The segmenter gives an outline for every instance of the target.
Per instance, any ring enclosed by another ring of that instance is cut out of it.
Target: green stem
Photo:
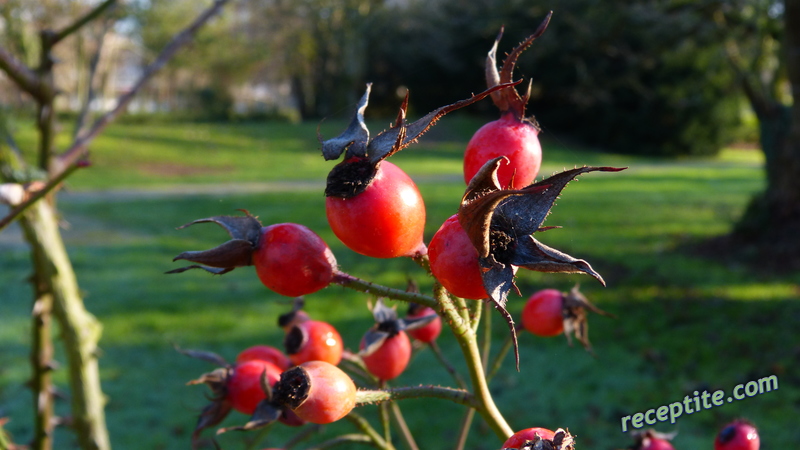
[[[404,387],[381,390],[359,390],[356,395],[356,405],[361,406],[369,404],[380,403],[389,401],[416,398],[438,398],[443,399],[474,408],[479,406],[472,395],[465,390],[429,385],[421,385],[412,387]]]
[[[460,388],[466,390],[467,386],[463,378],[450,363],[445,357],[441,351],[436,341],[431,341],[429,345],[432,351],[442,365],[453,378]]]
[[[465,446],[474,417],[475,413],[475,409],[468,409],[462,421],[458,438],[455,450],[463,450]]]
[[[497,354],[494,359],[491,365],[487,375],[487,381],[491,380],[497,373],[501,367],[503,360],[513,345],[513,337],[509,334],[505,340],[502,346]]]
[[[381,436],[370,424],[364,417],[354,412],[351,412],[344,418],[351,422],[360,431],[369,438],[374,445],[378,448],[387,450],[391,448],[387,442]]]
[[[438,304],[434,298],[421,294],[388,287],[369,282],[339,271],[334,276],[332,282],[350,289],[396,300],[416,303],[436,309]]]
[[[322,450],[335,447],[341,445],[355,443],[359,443],[374,444],[371,438],[363,434],[345,434],[321,443],[320,444],[310,448],[307,450]]]
[[[462,320],[446,292],[441,286],[435,287],[434,292],[440,305],[440,311],[450,326],[461,348],[468,368],[473,390],[472,396],[477,404],[476,408],[487,423],[501,440],[507,439],[513,432],[495,404],[490,391],[485,377],[481,353],[478,346],[476,335],[470,323]]]
[[[389,409],[389,402],[383,402],[378,405],[379,413],[379,418],[381,425],[383,429],[383,436],[386,442],[391,443],[392,442],[391,431],[391,427]],[[386,388],[386,382],[383,380],[379,380],[379,388],[382,390]]]
[[[403,415],[397,402],[390,402],[389,404],[391,408],[393,417],[395,420],[399,428],[409,450],[419,450],[414,438],[405,420]]]

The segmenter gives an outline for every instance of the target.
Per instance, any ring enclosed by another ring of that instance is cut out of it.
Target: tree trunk
[[[77,435],[81,448],[87,450],[106,450],[111,448],[105,422],[104,407],[105,400],[101,389],[96,347],[101,334],[101,324],[84,307],[75,275],[61,236],[55,211],[47,201],[38,201],[26,211],[20,222],[32,251],[36,285],[37,305],[44,299],[52,299],[52,311],[59,325],[69,368],[70,392],[72,403],[72,425]]]
[[[784,56],[787,62],[788,75],[793,93],[793,105],[788,107],[771,100],[754,101],[754,96],[748,95],[759,120],[761,144],[765,157],[766,190],[754,196],[741,219],[736,225],[733,237],[748,248],[748,252],[755,254],[759,264],[770,261],[775,262],[784,269],[800,269],[800,239],[796,236],[800,226],[800,0],[785,0],[785,25]]]

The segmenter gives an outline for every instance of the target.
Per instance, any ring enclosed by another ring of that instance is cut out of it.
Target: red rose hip
[[[337,421],[349,413],[355,407],[356,387],[350,376],[337,367],[323,361],[308,361],[283,373],[280,380],[275,387],[275,401],[292,409],[298,417],[309,422],[319,424],[325,424]]]
[[[378,258],[391,258],[401,256],[412,256],[425,252],[423,237],[426,213],[422,197],[417,187],[408,175],[397,166],[384,160],[378,167],[376,175],[364,191],[350,198],[331,196],[326,197],[326,214],[331,228],[336,236],[350,249],[363,255]],[[359,164],[356,162],[346,162],[342,164]]]
[[[283,223],[264,227],[257,247],[252,256],[257,275],[264,285],[281,295],[293,297],[309,294],[321,290],[331,282],[336,266],[336,260],[326,243],[317,235],[305,226],[292,223]]]
[[[523,309],[522,316],[522,322],[525,329],[538,336],[547,337],[557,336],[563,332],[563,296],[557,289],[546,289],[534,293],[529,299]]]

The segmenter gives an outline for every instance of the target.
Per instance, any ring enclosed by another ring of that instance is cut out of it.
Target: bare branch
[[[53,34],[49,44],[53,46],[62,40],[80,29],[88,23],[94,20],[110,7],[116,3],[116,0],[107,0],[98,5],[93,9],[70,25],[66,27],[59,32]]]
[[[54,95],[38,77],[35,72],[18,59],[5,48],[0,46],[0,67],[21,89],[41,102],[43,102]]]
[[[215,0],[214,4],[197,17],[193,23],[177,34],[171,40],[158,56],[154,62],[147,66],[143,74],[130,90],[118,98],[116,107],[97,119],[88,131],[80,135],[71,146],[56,159],[55,173],[65,170],[85,155],[88,145],[94,138],[120,115],[124,112],[129,103],[140,90],[173,56],[182,46],[190,42],[199,29],[211,18],[218,13],[229,0]]]
[[[0,232],[36,202],[43,198],[57,187],[69,176],[76,170],[82,167],[87,167],[83,164],[74,164],[61,172],[47,183],[44,187],[31,193],[27,199],[13,208],[10,213],[0,220]]]

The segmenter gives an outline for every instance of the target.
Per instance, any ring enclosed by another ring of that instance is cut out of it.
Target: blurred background
[[[366,116],[372,135],[389,126],[408,91],[410,120],[485,89],[484,63],[500,30],[499,59],[536,30],[548,11],[555,11],[546,33],[521,55],[513,78],[532,82],[528,110],[542,126],[543,176],[578,165],[628,166],[620,174],[589,174],[567,187],[545,224],[565,227],[542,234],[541,241],[590,262],[609,284],[606,289],[581,276],[524,272],[517,279],[523,298],[513,297],[508,310],[518,318],[525,298],[541,288],[568,290],[578,282],[589,299],[619,318],[589,317],[596,358],[562,339],[521,335],[521,373],[507,357],[491,385],[499,407],[514,428],[565,427],[578,436],[578,449],[614,450],[632,445],[632,437],[620,430],[621,417],[680,400],[698,390],[732,390],[735,385],[777,374],[779,390],[682,417],[676,425],[658,424],[659,431],[676,432],[675,449],[710,449],[718,429],[737,416],[752,420],[761,430],[763,449],[793,448],[800,439],[795,423],[800,413],[800,257],[795,233],[774,234],[754,220],[771,181],[769,148],[789,128],[792,97],[784,42],[789,21],[783,2],[764,0],[605,0],[238,0],[230,3],[138,93],[125,114],[90,145],[91,167],[70,177],[58,201],[63,234],[88,309],[104,326],[100,364],[110,436],[114,448],[187,449],[205,389],[184,383],[210,369],[207,364],[175,354],[172,345],[213,350],[232,360],[238,351],[253,344],[282,345],[276,316],[291,309],[290,301],[265,289],[248,267],[217,278],[200,273],[165,276],[178,252],[211,248],[227,239],[223,231],[209,224],[176,231],[185,222],[247,208],[265,223],[300,222],[326,239],[346,273],[402,289],[410,276],[429,292],[433,281],[409,260],[370,260],[345,248],[330,231],[324,215],[324,181],[332,165],[320,156],[318,136],[332,137],[344,129],[367,83],[374,83]],[[117,103],[171,38],[211,3],[197,0],[123,0],[55,48],[56,148],[66,148],[77,131]],[[33,399],[25,387],[30,377],[31,318],[30,251],[19,228],[0,230],[0,421],[18,444],[32,435]],[[417,144],[391,158],[417,181],[428,210],[426,241],[457,208],[465,187],[460,173],[463,151],[472,133],[498,113],[488,100],[445,117]],[[62,28],[101,2],[88,0],[5,0],[0,3],[0,47],[32,68],[41,59],[40,30]],[[352,350],[371,323],[366,295],[331,287],[306,298],[310,315],[335,324]],[[410,400],[400,404],[422,448],[451,448],[464,410],[440,400]],[[0,71],[0,109],[6,135],[23,156],[34,159],[38,141],[35,103]],[[395,385],[454,384],[427,349],[423,349]],[[281,446],[298,431],[276,427],[263,436],[224,435],[219,439],[225,449]],[[466,449],[499,449],[495,436],[476,419]],[[459,346],[447,332],[439,340],[445,355],[461,370]],[[500,317],[491,316],[494,355],[509,333]],[[58,427],[59,448],[78,448],[64,427]],[[65,370],[56,370],[53,382],[69,396]],[[345,423],[326,428],[326,436],[353,431]],[[69,401],[58,400],[57,414],[69,416]],[[223,425],[241,424],[246,417],[232,415]]]

